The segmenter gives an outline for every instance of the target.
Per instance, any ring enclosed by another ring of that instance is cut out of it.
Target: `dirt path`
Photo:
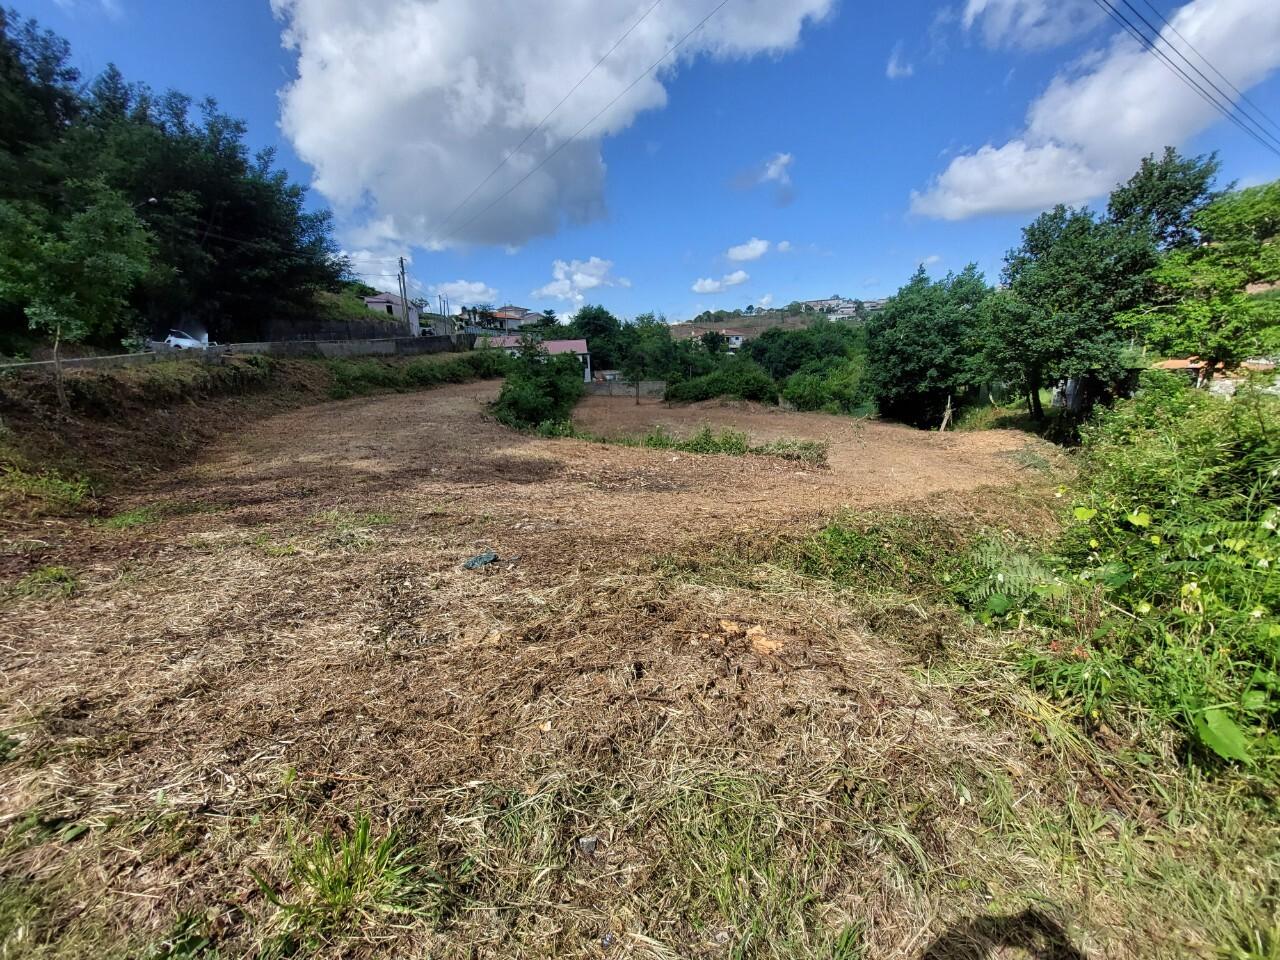
[[[36,891],[44,934],[64,945],[46,957],[96,956],[94,943],[120,943],[131,957],[165,936],[183,911],[196,911],[228,956],[248,956],[290,921],[259,893],[250,869],[272,878],[288,898],[306,893],[288,866],[289,837],[349,826],[360,809],[407,833],[436,877],[471,870],[444,922],[368,927],[317,956],[718,956],[735,937],[765,937],[741,956],[833,956],[832,939],[857,918],[877,956],[913,956],[942,922],[983,897],[990,864],[970,855],[981,826],[957,797],[972,769],[1017,770],[1022,749],[1008,733],[980,729],[904,672],[900,656],[833,595],[784,582],[743,586],[663,573],[654,557],[793,532],[843,509],[948,503],[1025,479],[1029,440],[1005,433],[930,435],[886,424],[730,407],[679,410],[597,397],[579,407],[580,422],[596,432],[731,425],[759,440],[785,436],[829,440],[831,468],[818,470],[764,457],[699,456],[519,435],[483,416],[497,385],[480,384],[316,406],[274,417],[210,450],[203,462],[135,492],[119,508],[150,510],[135,527],[86,526],[60,558],[80,579],[72,597],[34,596],[10,605],[1,627],[0,728],[11,730],[19,759],[0,767],[0,824],[49,823],[47,834],[17,833],[2,878]],[[725,789],[760,807],[741,823],[704,804]],[[1014,850],[1000,869],[1027,882],[1029,854]],[[476,572],[460,565],[487,548],[501,558]],[[582,833],[594,838],[589,856],[565,853]],[[958,901],[947,885],[962,874],[976,878]]]
[[[627,543],[630,550],[646,549],[687,536],[712,536],[721,528],[770,527],[850,507],[865,508],[1011,483],[1027,475],[1016,454],[1032,446],[1024,435],[998,432],[933,435],[893,425],[812,414],[780,414],[754,406],[671,408],[653,402],[638,407],[625,398],[588,398],[574,416],[585,428],[604,434],[641,433],[658,423],[681,434],[707,424],[744,430],[756,441],[788,437],[830,441],[830,469],[807,469],[768,457],[703,456],[531,437],[507,429],[484,416],[484,405],[497,394],[495,384],[455,386],[426,393],[373,398],[304,409],[273,418],[212,451],[202,465],[146,492],[143,498],[186,497],[221,506],[220,515],[241,522],[276,523],[299,519],[324,510],[388,511],[411,518],[439,512],[446,503],[450,516],[483,519],[485,535],[503,555],[540,549],[562,555],[571,544]],[[530,525],[555,527],[554,543],[541,545],[528,536]]]

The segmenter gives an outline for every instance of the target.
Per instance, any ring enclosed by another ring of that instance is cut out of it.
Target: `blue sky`
[[[319,183],[312,202],[334,204],[343,241],[371,274],[391,268],[388,258],[407,252],[417,290],[570,311],[580,302],[602,302],[624,316],[654,309],[677,321],[705,309],[842,294],[868,298],[891,294],[922,261],[937,274],[974,260],[994,279],[1003,253],[1038,208],[1097,196],[1142,154],[1171,143],[1189,152],[1220,150],[1226,177],[1254,183],[1280,176],[1280,159],[1210,111],[1148,54],[1115,40],[1119,29],[1086,0],[968,0],[890,4],[791,0],[731,0],[681,50],[507,199],[497,195],[586,121],[714,6],[711,0],[662,0],[511,165],[501,170],[441,234],[439,227],[458,202],[651,4],[649,0],[561,0],[543,5],[527,0],[370,0],[357,14],[326,0],[229,0],[207,3],[142,0],[20,0],[17,6],[72,42],[76,64],[90,76],[115,61],[129,79],[216,97],[227,111],[247,120],[253,146],[273,146],[296,180]],[[1280,5],[1242,0],[1152,1],[1262,108],[1280,120]],[[769,241],[767,253],[735,261],[726,252],[753,239]],[[492,202],[475,226],[466,222]]]

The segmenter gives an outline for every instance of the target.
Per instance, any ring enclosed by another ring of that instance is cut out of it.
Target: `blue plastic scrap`
[[[469,570],[479,569],[499,559],[498,554],[490,548],[483,552],[469,559],[463,564],[463,568]]]

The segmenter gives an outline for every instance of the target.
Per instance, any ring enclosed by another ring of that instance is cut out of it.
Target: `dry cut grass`
[[[269,445],[265,433],[225,456],[179,479],[201,511],[130,513],[175,498],[168,488],[113,512],[129,521],[83,527],[83,541],[49,549],[75,571],[74,593],[37,592],[8,600],[0,635],[5,654],[0,705],[0,955],[55,960],[109,957],[899,957],[964,956],[996,940],[1111,957],[1211,955],[1264,929],[1277,868],[1274,826],[1217,786],[1189,781],[1160,743],[1139,771],[1133,745],[1098,744],[1071,728],[1012,672],[999,642],[905,574],[987,525],[1042,526],[1042,490],[954,492],[957,472],[981,475],[980,451],[935,445],[923,459],[936,465],[935,497],[886,508],[905,520],[867,575],[833,577],[805,535],[828,511],[799,503],[811,491],[824,509],[881,450],[870,427],[812,478],[793,467],[515,436],[479,419],[479,398],[444,445],[413,432],[446,416],[413,396],[339,406],[360,423],[325,421],[322,453],[296,421]],[[753,513],[718,511],[727,481],[766,489]],[[473,571],[461,564],[489,547],[497,559]],[[805,419],[779,427],[807,436]]]

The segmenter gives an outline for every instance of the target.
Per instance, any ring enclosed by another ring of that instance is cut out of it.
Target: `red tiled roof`
[[[551,355],[570,353],[575,354],[584,354],[589,352],[587,341],[583,339],[568,339],[564,340],[543,340],[540,345]],[[496,336],[483,338],[480,342],[498,348],[508,349],[521,346],[524,338],[517,336]]]

